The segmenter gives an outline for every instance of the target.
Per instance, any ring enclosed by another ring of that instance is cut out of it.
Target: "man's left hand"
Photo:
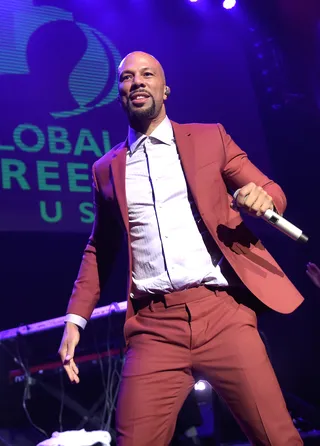
[[[259,217],[265,213],[269,209],[273,210],[274,208],[272,197],[260,186],[253,183],[250,183],[240,189],[236,198],[235,203],[236,207],[241,208],[245,210],[252,215]]]

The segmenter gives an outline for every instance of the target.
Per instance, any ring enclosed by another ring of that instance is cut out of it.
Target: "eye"
[[[131,74],[126,74],[122,76],[121,81],[125,81],[130,79],[132,76]]]
[[[154,73],[149,72],[145,72],[144,75],[145,76],[149,77],[154,75],[152,74]]]

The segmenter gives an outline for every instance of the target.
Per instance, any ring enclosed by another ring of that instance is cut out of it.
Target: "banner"
[[[117,2],[74,2],[74,10],[55,6],[64,2],[50,2],[52,6],[29,0],[12,0],[0,3],[0,101],[1,113],[0,136],[0,231],[38,231],[89,232],[94,218],[91,187],[91,169],[93,163],[126,137],[127,123],[117,100],[117,68],[122,58],[127,52],[137,49],[148,50],[158,56],[165,66],[173,93],[168,105],[171,119],[210,122],[223,118],[235,122],[235,129],[243,125],[244,114],[240,103],[248,107],[247,118],[258,122],[255,100],[244,58],[236,63],[239,74],[230,73],[230,61],[235,56],[239,59],[239,43],[231,41],[234,48],[230,48],[231,36],[229,30],[206,24],[208,32],[228,36],[223,44],[214,35],[199,42],[199,30],[181,31],[178,23],[165,28],[163,20],[153,11],[136,8],[117,9]],[[231,108],[223,92],[237,88]],[[261,147],[261,134],[257,134],[252,142],[258,140],[256,147]],[[222,58],[221,45],[230,46]],[[233,116],[238,107],[239,115]],[[227,88],[226,82],[234,82]],[[197,36],[194,43],[192,32]]]

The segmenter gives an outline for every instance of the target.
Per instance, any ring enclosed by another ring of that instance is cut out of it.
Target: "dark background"
[[[223,10],[219,1],[201,0],[194,4],[187,1],[125,0],[80,2],[60,1],[34,1],[34,5],[51,5],[73,13],[76,22],[84,22],[109,38],[122,56],[133,50],[143,50],[152,53],[163,63],[172,92],[168,105],[168,117],[179,122],[221,122],[232,136],[258,166],[280,183],[288,197],[287,217],[311,237],[307,246],[299,245],[260,221],[249,221],[306,299],[305,303],[292,315],[267,314],[261,321],[261,326],[267,336],[276,370],[283,388],[320,407],[319,363],[320,339],[320,290],[316,289],[304,273],[308,260],[320,263],[318,230],[319,126],[319,5],[314,1],[270,0],[266,3],[243,0],[231,11]],[[24,192],[17,188],[12,191],[0,190],[1,228],[0,292],[1,297],[0,330],[63,315],[81,259],[82,251],[90,231],[90,225],[83,225],[72,213],[59,225],[44,226],[39,220],[36,203],[41,199],[53,200],[49,192],[41,196],[36,189]],[[102,128],[109,131],[112,145],[126,137],[127,124],[116,100],[109,104],[70,118],[54,118],[50,112],[72,109],[77,105],[68,88],[68,77],[84,53],[87,43],[84,34],[75,23],[60,20],[43,26],[33,34],[28,46],[29,74],[0,74],[0,104],[2,112],[0,123],[0,144],[10,144],[14,127],[20,124],[32,123],[45,131],[49,124],[67,128],[71,135],[77,135],[81,128],[89,128],[98,141]],[[102,299],[100,304],[124,300],[123,287],[119,277],[110,286],[109,296]],[[66,192],[60,194],[67,207],[73,208],[80,196]],[[50,154],[44,151],[28,157],[31,167],[35,158],[51,160]],[[16,150],[11,158],[26,160],[26,155]],[[23,2],[10,2],[12,8],[20,8]],[[90,155],[82,161],[93,164],[94,157]],[[88,192],[80,200],[90,201],[91,196]],[[75,162],[71,154],[63,160]],[[2,159],[11,154],[0,152]]]

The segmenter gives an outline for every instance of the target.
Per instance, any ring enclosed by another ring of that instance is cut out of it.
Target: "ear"
[[[169,86],[165,86],[164,95],[164,100],[168,100],[167,99],[170,95],[171,94],[171,90]]]

